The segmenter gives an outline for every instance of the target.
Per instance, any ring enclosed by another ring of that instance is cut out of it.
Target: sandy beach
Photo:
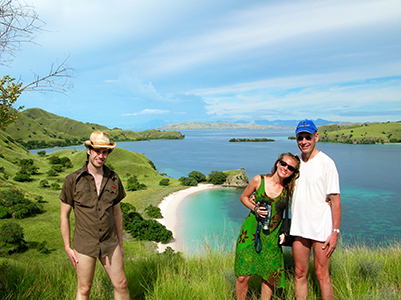
[[[165,225],[168,230],[172,231],[173,235],[175,239],[171,242],[166,244],[158,243],[158,252],[162,252],[168,247],[170,247],[176,251],[181,251],[180,246],[179,240],[177,240],[176,228],[177,222],[177,210],[179,206],[186,197],[192,194],[209,189],[220,188],[222,187],[211,184],[199,184],[198,186],[192,187],[173,193],[169,195],[163,199],[159,206],[163,219],[157,219],[161,224]]]

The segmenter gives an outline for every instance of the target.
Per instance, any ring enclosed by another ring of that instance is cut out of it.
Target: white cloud
[[[152,109],[145,109],[140,112],[136,113],[125,113],[121,115],[124,116],[129,116],[146,115],[165,114],[166,114],[170,112],[171,111],[166,110]]]

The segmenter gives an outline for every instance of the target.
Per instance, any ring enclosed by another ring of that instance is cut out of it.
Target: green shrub
[[[138,177],[134,175],[130,177],[129,177],[127,181],[127,190],[130,191],[135,191],[143,189],[145,189],[148,187],[144,184],[139,182],[137,178]]]
[[[26,248],[26,243],[24,239],[23,228],[19,224],[12,222],[4,223],[0,228],[0,248],[3,253],[11,254],[15,252],[19,252]]]
[[[23,182],[30,181],[31,179],[30,175],[26,174],[17,174],[13,179],[14,181]]]
[[[39,186],[45,188],[46,188],[50,187],[49,182],[45,179],[44,179],[40,181]]]
[[[46,151],[44,150],[40,151],[38,151],[37,154],[39,156],[45,156],[46,155]]]
[[[205,182],[206,180],[206,176],[200,172],[198,171],[191,171],[193,172],[189,173],[188,177],[193,178],[199,183],[201,182]]]
[[[228,175],[225,174],[225,173],[217,171],[212,171],[209,175],[208,177],[208,181],[215,185],[223,184],[226,180]]]
[[[190,177],[182,177],[178,180],[180,181],[182,185],[187,186],[197,186],[198,184],[198,183],[194,178]]]
[[[154,206],[150,204],[150,205],[145,208],[145,211],[149,217],[157,219],[162,218],[162,215],[159,207]]]
[[[26,199],[22,193],[16,190],[9,189],[4,191],[0,192],[0,207],[5,207],[8,212],[7,217],[10,217],[18,219],[33,216],[37,214],[43,213],[43,209],[42,205],[38,203],[34,203],[30,200]]]
[[[163,178],[165,179],[161,179],[159,183],[160,186],[168,186],[170,182],[171,181],[167,178]]]

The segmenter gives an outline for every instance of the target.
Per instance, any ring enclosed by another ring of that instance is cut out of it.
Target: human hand
[[[327,239],[322,248],[323,250],[327,249],[326,257],[330,258],[336,248],[339,234],[333,231]]]
[[[78,261],[78,260],[75,250],[71,248],[67,248],[69,249],[66,249],[67,254],[69,257],[69,258],[73,264],[74,268],[76,269]]]
[[[330,196],[331,195],[327,195],[326,198],[326,200],[325,200],[327,204],[331,207],[332,207],[332,204]]]
[[[258,216],[264,218],[265,218],[268,213],[265,207],[261,206],[255,206],[255,210],[254,210],[257,216],[258,218]]]

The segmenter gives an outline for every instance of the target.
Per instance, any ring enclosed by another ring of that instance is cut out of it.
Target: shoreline
[[[176,228],[178,221],[177,211],[180,205],[188,196],[196,193],[201,191],[218,188],[222,188],[222,185],[204,184],[199,184],[196,186],[187,188],[170,194],[164,198],[158,206],[160,210],[163,217],[162,219],[157,219],[158,222],[166,226],[168,230],[172,231],[174,239],[171,242],[163,244],[164,243],[157,243],[157,252],[162,253],[168,247],[170,247],[177,252],[182,250],[179,243],[177,235]]]

